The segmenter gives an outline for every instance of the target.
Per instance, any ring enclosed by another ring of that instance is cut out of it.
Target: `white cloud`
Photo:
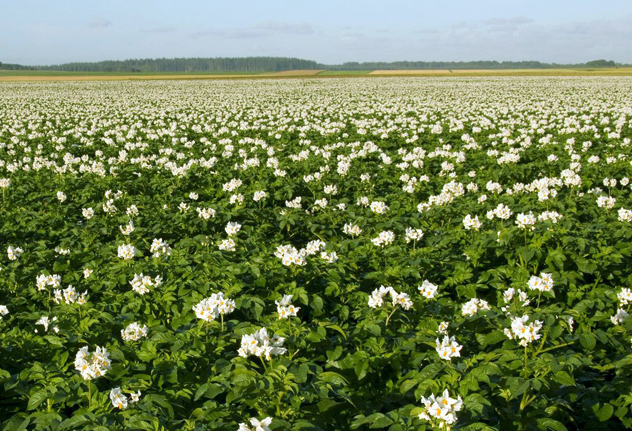
[[[100,18],[95,18],[89,23],[89,27],[92,28],[105,28],[113,25],[113,23],[107,19],[102,17],[98,17]]]
[[[200,30],[190,34],[190,37],[195,38],[205,37],[209,36],[214,37],[218,37],[226,39],[241,39],[258,38],[281,34],[290,35],[310,35],[316,33],[315,28],[309,24],[305,23],[300,23],[294,24],[277,21],[265,21],[251,26],[239,28],[227,28]]]

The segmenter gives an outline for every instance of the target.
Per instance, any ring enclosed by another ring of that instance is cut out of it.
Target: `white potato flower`
[[[81,376],[86,380],[91,380],[105,375],[111,368],[111,362],[109,358],[109,354],[105,348],[97,346],[95,352],[89,352],[87,345],[77,352],[74,363],[76,370],[80,372]]]
[[[149,292],[151,287],[159,287],[162,283],[162,276],[156,276],[153,280],[150,276],[146,276],[141,273],[139,274],[135,274],[133,279],[129,283],[132,287],[134,291],[141,295],[143,295]]]
[[[456,413],[462,409],[463,403],[461,397],[451,398],[447,388],[439,398],[432,394],[429,398],[422,397],[421,400],[424,405],[424,411],[419,415],[419,419],[438,422],[438,429],[449,429],[451,425],[457,421]]]
[[[462,305],[462,314],[465,316],[472,316],[479,311],[489,310],[490,307],[487,301],[481,299],[475,298],[469,299],[469,301]]]
[[[153,253],[151,257],[157,258],[163,256],[167,257],[171,255],[172,249],[167,242],[161,238],[153,240],[150,248],[150,252]]]
[[[543,323],[537,320],[527,325],[529,319],[529,315],[523,315],[525,316],[512,318],[511,323],[511,328],[504,330],[506,336],[511,339],[518,339],[521,346],[526,346],[532,342],[541,338],[541,334],[539,333]]]
[[[145,324],[141,326],[138,322],[132,322],[121,331],[121,336],[124,341],[137,341],[147,336],[148,332],[148,328]]]
[[[422,284],[423,285],[418,286],[418,288],[421,294],[426,298],[430,299],[435,298],[436,295],[438,291],[438,286],[432,283],[428,280],[424,280]]]
[[[261,421],[255,418],[250,418],[250,427],[245,423],[240,423],[237,431],[270,431],[269,425],[273,422],[271,417],[267,417]]]
[[[406,242],[408,243],[412,241],[416,241],[420,240],[423,236],[424,234],[422,230],[409,227],[409,228],[406,229],[405,234]]]
[[[283,343],[285,339],[276,335],[270,337],[265,327],[258,331],[249,335],[243,335],[241,341],[241,346],[238,351],[239,356],[246,358],[251,355],[262,357],[270,361],[272,357],[286,353],[286,349],[282,347]]]
[[[13,261],[17,260],[24,251],[21,247],[16,247],[8,246],[7,251],[7,255],[9,259],[9,260]]]
[[[240,230],[242,226],[238,223],[234,222],[228,222],[225,228],[225,230],[228,236],[233,236],[237,234]]]
[[[482,226],[481,222],[479,220],[478,216],[473,217],[469,214],[467,214],[463,220],[464,229],[469,230],[473,229],[478,230]]]
[[[391,231],[383,231],[377,236],[379,237],[374,238],[371,240],[374,245],[379,247],[383,247],[390,244],[394,241],[395,236],[393,232]]]
[[[460,357],[460,353],[462,346],[455,341],[457,340],[453,337],[445,336],[441,342],[439,338],[436,339],[436,350],[440,358],[446,360],[450,360],[454,357]]]
[[[267,196],[267,192],[260,190],[261,191],[256,191],[254,194],[253,200],[256,202],[258,202],[266,198]]]
[[[293,305],[291,303],[293,295],[284,295],[282,299],[278,301],[274,301],[277,306],[277,312],[279,316],[279,319],[286,319],[293,316],[297,316],[297,313],[300,309],[300,307],[296,307]]]
[[[371,211],[377,214],[382,214],[386,212],[389,208],[384,202],[380,201],[375,201],[371,202],[370,207]]]
[[[83,208],[82,210],[82,214],[85,218],[89,220],[90,219],[94,216],[94,210],[91,208]]]
[[[221,315],[225,315],[231,313],[235,310],[235,301],[224,297],[224,295],[221,291],[220,293],[214,293],[209,297],[204,299],[194,306],[193,310],[199,319],[210,322],[216,320]]]
[[[136,253],[136,250],[134,246],[130,244],[123,244],[125,245],[120,245],[118,248],[118,257],[122,259],[127,260],[133,259]]]

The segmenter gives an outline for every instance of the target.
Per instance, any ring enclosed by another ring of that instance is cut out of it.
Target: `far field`
[[[382,70],[364,71],[310,70],[293,70],[278,72],[210,72],[176,73],[172,72],[158,73],[97,72],[26,71],[0,70],[0,81],[46,81],[121,80],[169,80],[257,78],[345,77],[364,76],[377,76],[381,77],[394,76],[446,77],[451,76],[471,77],[482,76],[627,76],[632,75],[632,67],[623,67],[619,68],[591,68],[527,69],[480,69],[458,70],[441,69],[437,70]]]

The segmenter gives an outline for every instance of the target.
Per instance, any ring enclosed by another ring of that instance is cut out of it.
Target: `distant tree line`
[[[321,68],[335,70],[407,70],[428,69],[426,70],[439,69],[459,70],[468,69],[532,69],[565,68],[602,67],[610,67],[625,66],[622,64],[618,64],[613,61],[601,60],[594,60],[586,63],[572,64],[545,63],[537,61],[479,61],[457,62],[442,62],[408,61],[386,62],[346,62],[340,65],[331,65],[327,66],[323,65]]]
[[[90,72],[210,72],[232,71],[251,72],[274,72],[298,69],[318,69],[318,64],[314,61],[295,58],[275,57],[241,57],[239,58],[183,58],[133,59],[118,61],[80,62],[40,67],[44,70],[50,70]]]
[[[353,70],[368,70],[453,69],[521,69],[569,68],[588,67],[612,67],[625,66],[610,60],[596,60],[580,64],[568,64],[544,63],[537,61],[502,61],[437,62],[415,61],[377,62],[348,62],[338,65],[327,65],[304,59],[280,57],[237,57],[235,58],[172,58],[115,60],[95,62],[77,62],[46,66],[26,66],[15,64],[5,64],[0,61],[0,70],[44,70],[78,72],[178,72],[182,73],[193,72],[275,72],[300,69]]]
[[[0,62],[0,70],[33,70],[37,69],[37,67],[31,66],[25,66],[17,64],[12,64],[4,63]]]

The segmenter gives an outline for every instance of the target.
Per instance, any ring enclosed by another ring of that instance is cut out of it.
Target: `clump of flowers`
[[[84,291],[81,295],[77,294],[75,288],[70,284],[69,287],[63,290],[57,289],[54,290],[54,302],[58,304],[64,301],[67,305],[75,303],[82,305],[86,303],[87,299],[87,291]]]
[[[228,236],[233,236],[237,234],[240,230],[241,228],[241,224],[234,222],[228,222],[225,228],[225,230]]]
[[[246,358],[251,355],[262,357],[270,361],[273,355],[274,356],[286,353],[286,349],[282,347],[283,343],[285,339],[276,335],[270,337],[267,332],[266,328],[263,328],[253,334],[242,336],[241,345],[238,351],[239,356]]]
[[[274,254],[277,257],[282,261],[283,265],[288,266],[295,265],[302,266],[308,264],[304,257],[308,256],[312,256],[324,250],[327,245],[322,241],[317,239],[313,241],[308,242],[304,249],[297,250],[294,246],[289,244],[278,246]],[[327,255],[327,260],[334,262],[339,258],[334,252],[333,256]],[[321,258],[326,259],[322,255],[321,253]]]
[[[70,250],[69,249],[65,249],[60,246],[59,246],[54,249],[57,254],[61,256],[62,255],[68,255],[70,254]]]
[[[137,341],[147,336],[148,332],[148,327],[145,325],[141,325],[137,322],[133,322],[124,328],[121,332],[121,336],[124,341]]]
[[[394,241],[395,236],[393,232],[391,231],[383,231],[375,238],[371,239],[372,243],[376,246],[381,247],[383,247],[390,244]]]
[[[424,405],[424,411],[419,415],[419,419],[424,420],[431,421],[436,424],[438,429],[449,429],[449,426],[453,424],[457,421],[456,413],[462,409],[463,402],[460,396],[455,399],[450,397],[448,390],[446,389],[441,396],[437,397],[434,394],[427,398],[423,397],[422,396],[421,401]]]
[[[120,245],[118,248],[118,257],[122,259],[127,260],[133,259],[136,253],[136,250],[134,246],[130,244],[126,244],[124,245]]]
[[[406,242],[407,243],[408,243],[412,241],[415,242],[419,240],[423,237],[424,233],[421,229],[416,229],[408,227],[405,232]]]
[[[520,306],[525,307],[529,305],[530,301],[526,292],[525,292],[520,289],[516,290],[515,288],[508,288],[503,294],[503,300],[505,304],[509,304],[516,296],[517,292],[517,299],[521,302]],[[508,311],[507,305],[500,309],[504,312]]]
[[[134,217],[139,215],[139,211],[136,205],[132,205],[126,209],[126,214],[130,217]]]
[[[324,250],[326,246],[326,243],[320,240],[315,240],[308,242],[308,244],[304,247],[306,248],[301,249],[299,253],[303,253],[305,255],[315,255],[319,252]]]
[[[218,245],[219,250],[228,251],[236,251],[236,245],[235,241],[231,238],[221,240],[219,244]]]
[[[153,240],[151,246],[150,251],[155,259],[162,256],[171,256],[172,249],[167,242],[161,238]]]
[[[9,260],[14,261],[18,259],[23,252],[23,248],[17,247],[8,246],[7,251],[7,253]]]
[[[278,301],[274,301],[277,306],[277,311],[279,315],[279,319],[286,319],[292,316],[297,316],[297,313],[300,309],[300,307],[296,307],[293,305],[291,303],[293,295],[284,295],[282,299]]]
[[[621,292],[618,293],[617,297],[619,301],[619,306],[617,311],[615,315],[611,316],[611,320],[614,325],[618,325],[622,323],[628,316],[628,312],[625,310],[623,308],[632,302],[632,290],[629,288],[622,288]]]
[[[449,360],[453,357],[460,357],[460,353],[462,346],[457,343],[455,337],[450,337],[446,335],[441,342],[438,337],[436,340],[436,350],[439,355],[441,359]]]
[[[290,245],[282,245],[277,247],[274,255],[282,260],[283,265],[288,266],[295,265],[302,266],[306,265],[305,254],[301,249],[300,253],[294,246]]]
[[[285,201],[286,207],[290,208],[294,208],[296,209],[301,208],[302,203],[301,205],[302,198],[303,197],[299,196],[294,199],[289,201]]]
[[[257,191],[254,193],[253,200],[256,202],[258,202],[266,198],[268,193],[262,190],[261,191]]]
[[[398,293],[393,287],[389,286],[382,286],[374,290],[370,296],[368,301],[368,305],[372,308],[378,308],[382,306],[384,302],[384,296],[390,295],[392,301],[392,305],[395,307],[399,305],[405,310],[409,310],[414,305],[410,299],[409,295],[404,292]]]
[[[61,276],[56,274],[50,275],[40,274],[42,275],[37,276],[36,280],[36,284],[39,291],[46,290],[47,286],[55,287],[59,287],[61,283]]]
[[[624,208],[620,208],[618,212],[618,220],[622,222],[632,222],[632,210],[629,210]]]
[[[343,229],[343,233],[344,233],[351,236],[357,236],[361,234],[362,230],[359,226],[349,223],[348,223],[344,225]]]
[[[332,252],[328,253],[324,251],[322,252],[321,253],[321,259],[327,262],[328,263],[335,263],[338,259],[337,253],[336,252]]]
[[[554,286],[554,283],[551,274],[545,273],[541,273],[539,277],[534,275],[530,277],[528,284],[528,288],[531,290],[537,290],[541,292],[547,292],[551,291]]]
[[[472,316],[478,312],[478,311],[489,310],[490,307],[487,301],[477,298],[473,298],[469,300],[469,301],[462,305],[462,314],[465,316]]]
[[[527,229],[534,230],[535,228],[534,224],[535,226],[536,219],[532,212],[531,212],[527,214],[521,213],[516,216],[516,223],[520,229]]]
[[[488,219],[492,219],[495,217],[505,220],[509,219],[511,217],[512,213],[511,209],[507,206],[501,203],[495,208],[496,209],[490,211],[486,214]]]
[[[538,333],[542,327],[542,322],[538,321],[537,320],[527,325],[529,319],[529,315],[523,315],[525,316],[512,318],[511,323],[511,329],[505,328],[504,332],[507,337],[511,339],[516,339],[520,340],[519,344],[526,347],[530,343],[541,338],[541,334]]]
[[[468,230],[474,229],[476,230],[480,229],[481,225],[482,225],[480,221],[479,220],[478,216],[473,217],[469,214],[467,214],[463,220],[463,224],[465,229]]]
[[[210,208],[202,208],[198,207],[196,209],[198,213],[198,216],[204,220],[207,220],[216,216],[216,212],[214,209]]]
[[[150,276],[146,276],[142,274],[135,274],[133,279],[129,282],[132,287],[134,291],[141,295],[148,293],[151,287],[159,287],[162,283],[162,276],[156,276],[153,280]]]
[[[94,212],[93,208],[83,208],[82,210],[82,214],[85,218],[89,220],[90,219],[94,216]]]
[[[227,299],[222,292],[218,293],[213,293],[210,298],[205,298],[193,307],[193,308],[197,317],[208,322],[215,320],[221,315],[229,314],[235,310],[235,304],[234,300]]]
[[[51,324],[57,321],[57,317],[53,317],[52,319],[47,316],[43,316],[35,322],[36,325],[40,325],[44,326],[44,331],[47,332]],[[58,326],[54,325],[52,329],[56,334],[59,330]],[[36,334],[38,331],[36,328],[35,330]]]
[[[424,280],[422,284],[423,285],[418,286],[418,288],[421,294],[426,298],[431,299],[435,297],[437,293],[438,289],[438,286],[432,283],[428,280]]]
[[[119,225],[119,229],[123,235],[128,236],[135,230],[133,222],[130,220],[126,226]]]
[[[598,207],[603,208],[607,210],[613,208],[617,200],[613,197],[607,196],[601,196],[597,198],[597,203]]]
[[[129,404],[133,404],[139,401],[142,392],[131,393],[129,398],[125,395],[121,391],[120,387],[111,389],[109,396],[113,406],[117,408],[122,410],[127,408]]]
[[[74,363],[75,369],[80,372],[85,381],[104,376],[111,367],[111,362],[109,358],[109,354],[105,348],[97,346],[95,352],[89,352],[88,346],[84,346],[78,351]]]
[[[375,201],[371,202],[370,207],[371,211],[377,214],[382,214],[386,212],[389,208],[384,202],[378,201]]]
[[[267,417],[260,421],[255,418],[251,418],[250,421],[251,427],[244,423],[240,423],[238,431],[270,431],[269,425],[273,422],[271,417]]]
[[[557,224],[562,217],[562,215],[555,211],[545,211],[538,216],[538,221],[549,221],[554,224]]]

